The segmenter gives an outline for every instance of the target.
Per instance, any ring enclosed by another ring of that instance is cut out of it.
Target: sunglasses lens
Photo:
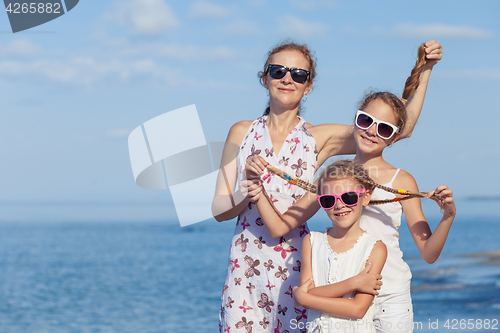
[[[308,75],[306,71],[301,69],[296,69],[291,72],[291,76],[294,81],[298,83],[305,83],[308,77]]]
[[[356,120],[356,125],[361,128],[364,129],[366,129],[370,127],[373,123],[373,119],[367,115],[363,114],[358,114],[358,116]]]
[[[334,196],[322,196],[320,199],[320,203],[321,207],[325,209],[329,209],[333,207],[335,204],[336,199],[335,198]]]
[[[355,192],[347,192],[342,194],[341,198],[345,205],[356,205],[358,202],[358,194]]]
[[[270,67],[269,75],[270,73],[271,78],[276,79],[280,79],[284,77],[286,75],[287,71],[285,67],[281,66],[276,66],[274,65]]]
[[[382,123],[379,123],[378,126],[378,134],[383,138],[387,139],[391,137],[394,131],[394,129],[390,126],[386,124]]]

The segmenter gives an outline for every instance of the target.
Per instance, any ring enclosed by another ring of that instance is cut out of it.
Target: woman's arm
[[[221,164],[217,180],[215,193],[212,205],[212,213],[216,220],[220,222],[232,219],[240,214],[243,209],[247,206],[252,197],[257,197],[261,190],[259,186],[258,190],[254,188],[249,192],[244,183],[236,192],[235,189],[237,178],[237,156],[239,147],[252,121],[241,121],[232,126],[227,137],[223,152]]]
[[[456,214],[456,209],[453,198],[453,193],[445,184],[428,193],[429,198],[436,194],[438,195],[440,205],[444,211],[443,216],[436,229],[432,232],[422,210],[420,199],[416,198],[407,200],[401,202],[409,230],[422,257],[427,263],[433,263],[438,259],[446,241],[451,226]],[[402,188],[414,192],[419,192],[418,187],[413,177],[402,169],[395,182],[398,188]]]
[[[332,315],[349,319],[362,319],[373,300],[374,295],[357,292],[353,299],[341,298],[335,298],[313,295],[310,288],[312,284],[312,279],[305,279],[309,275],[305,274],[303,279],[301,271],[301,277],[300,282],[304,282],[300,286],[294,288],[293,296],[296,303],[304,307],[314,309]],[[387,255],[387,250],[385,245],[379,240],[374,246],[368,259],[372,264],[372,272],[379,274],[384,266]]]
[[[421,112],[423,105],[430,76],[433,66],[442,59],[443,51],[442,47],[438,41],[432,40],[424,44],[426,47],[425,51],[427,60],[420,75],[419,81],[419,85],[413,94],[408,99],[406,103],[406,108],[408,115],[407,123],[399,139],[407,138],[410,137],[413,131]]]

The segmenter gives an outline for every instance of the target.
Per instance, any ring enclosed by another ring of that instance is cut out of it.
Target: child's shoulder
[[[394,180],[393,185],[394,188],[402,188],[408,190],[416,189],[417,185],[415,178],[408,172],[406,170],[400,169],[400,170],[397,176]]]
[[[303,242],[309,242],[324,236],[326,233],[328,229],[324,230],[326,231],[310,231],[310,233],[305,236],[304,235]]]

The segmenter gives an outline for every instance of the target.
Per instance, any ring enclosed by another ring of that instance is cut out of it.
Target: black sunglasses
[[[300,83],[302,84],[306,82],[309,75],[310,75],[310,71],[298,68],[290,68],[281,65],[269,64],[266,69],[266,73],[268,70],[271,78],[276,79],[280,79],[284,77],[289,70],[292,78],[296,83]]]

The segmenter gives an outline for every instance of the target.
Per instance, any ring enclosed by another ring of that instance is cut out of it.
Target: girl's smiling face
[[[377,135],[377,124],[373,123],[368,129],[362,129],[356,126],[355,127],[354,135],[357,147],[359,152],[373,154],[381,154],[384,148],[396,141],[400,137],[398,132],[389,139],[383,139]],[[397,119],[391,106],[390,106],[380,99],[375,99],[368,104],[362,111],[367,113],[379,120],[387,122],[396,126],[397,122]]]
[[[263,79],[263,86],[269,90],[270,104],[272,107],[273,105],[290,109],[296,108],[300,103],[300,101],[304,94],[308,94],[312,86],[310,78],[304,83],[296,83],[291,77],[291,73],[287,72],[283,78],[279,79],[272,79],[268,73]],[[269,64],[273,64],[285,66],[289,68],[298,68],[308,70],[310,70],[309,62],[303,54],[295,50],[286,50],[274,54],[269,60]]]
[[[366,192],[363,194],[359,194],[359,200],[357,204],[353,206],[346,206],[341,200],[337,199],[332,209],[324,209],[335,226],[344,229],[349,229],[354,225],[359,223],[360,217],[364,206],[368,205],[371,196],[370,192]],[[352,178],[343,178],[339,179],[328,180],[323,183],[321,194],[331,194],[340,195],[346,192],[360,190],[364,187]]]

